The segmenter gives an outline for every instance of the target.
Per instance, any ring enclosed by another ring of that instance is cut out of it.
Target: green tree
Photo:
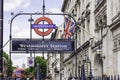
[[[11,66],[13,63],[12,62],[10,59],[9,55],[5,52],[3,52],[3,56],[7,61],[8,70],[8,74],[12,74],[14,67]],[[11,64],[11,65],[10,65],[10,64]]]
[[[36,73],[36,69],[38,62],[40,65],[40,70],[42,74],[46,74],[46,59],[41,58],[43,57],[37,56],[35,58],[35,66],[34,67],[30,67],[25,69],[25,73],[28,75],[32,73],[33,74],[35,75]]]
[[[42,74],[46,74],[46,59],[41,58],[43,57],[37,56],[35,59],[35,63],[36,67],[39,62],[40,66],[40,70]]]
[[[25,74],[28,75],[30,74],[30,68],[26,68],[25,70]]]

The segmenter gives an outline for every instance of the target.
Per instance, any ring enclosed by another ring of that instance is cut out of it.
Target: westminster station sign
[[[73,52],[75,49],[74,50],[75,44],[73,40],[43,40],[45,41],[38,39],[31,39],[33,40],[27,39],[13,39],[12,42],[12,52],[23,52],[30,51],[41,52],[45,51],[52,52]]]

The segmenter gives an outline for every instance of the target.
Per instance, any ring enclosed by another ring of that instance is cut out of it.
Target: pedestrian
[[[26,79],[29,80],[29,78]]]
[[[72,80],[72,77],[70,73],[70,77],[69,75],[68,80]]]
[[[75,80],[75,78],[70,79],[73,80]]]
[[[107,80],[110,80],[110,77],[107,77]]]

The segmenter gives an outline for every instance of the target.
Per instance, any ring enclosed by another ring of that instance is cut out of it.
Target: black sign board
[[[24,52],[31,51],[35,52],[33,51],[37,52],[41,52],[45,51],[52,52],[70,52],[75,50],[75,45],[74,40],[43,40],[45,41],[38,39],[31,39],[33,40],[27,39],[13,39],[12,42],[12,52]]]

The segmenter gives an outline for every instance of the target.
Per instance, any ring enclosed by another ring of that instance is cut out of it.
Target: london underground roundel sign
[[[38,29],[40,28],[34,28],[34,30],[38,35],[42,36],[46,36],[50,34],[52,32],[53,28],[49,28],[47,31],[43,32]],[[38,24],[42,21],[45,21],[49,24],[53,24],[52,20],[46,17],[41,17],[37,19],[34,23],[34,24]]]

